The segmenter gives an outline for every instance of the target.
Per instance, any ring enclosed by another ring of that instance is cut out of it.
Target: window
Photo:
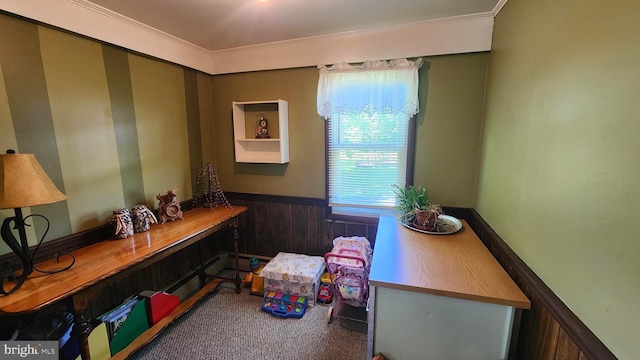
[[[360,215],[366,215],[367,209],[374,216],[382,209],[392,209],[395,205],[395,196],[391,185],[395,183],[405,184],[407,180],[407,156],[411,147],[410,119],[418,110],[417,89],[418,69],[422,63],[421,59],[415,62],[403,59],[386,62],[367,62],[357,67],[346,64],[337,64],[330,68],[320,67],[320,78],[318,88],[318,112],[327,119],[327,155],[328,176],[327,197],[334,213],[353,213],[356,208]]]
[[[405,114],[393,115],[372,115],[363,113],[355,115],[337,115],[328,121],[328,156],[329,206],[334,207],[352,207],[386,209],[395,206],[395,199],[391,185],[395,183],[405,184],[406,180],[408,121]]]

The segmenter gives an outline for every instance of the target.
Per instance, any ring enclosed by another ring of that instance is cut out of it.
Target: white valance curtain
[[[362,65],[356,66],[345,63],[341,63],[328,67],[319,64],[319,78],[317,96],[317,104],[318,114],[328,119],[335,115],[352,115],[364,113],[371,114],[396,114],[403,113],[407,115],[407,119],[419,112],[418,92],[419,81],[418,70],[423,64],[422,57],[416,60],[398,59],[387,61],[366,61]]]

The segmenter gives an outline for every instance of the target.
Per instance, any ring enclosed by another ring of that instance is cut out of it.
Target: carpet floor
[[[236,294],[234,284],[224,283],[217,289],[202,300],[188,312],[179,318],[148,345],[132,355],[131,359],[142,360],[209,359],[213,360],[256,359],[264,358],[282,360],[317,359],[366,360],[367,324],[339,318],[330,323],[326,322],[329,306],[320,304],[308,309],[302,319],[287,319],[275,317],[261,310],[262,297],[249,294],[249,289],[243,288],[241,294]],[[363,308],[351,308],[347,306],[344,314],[357,318],[363,319],[367,316]]]

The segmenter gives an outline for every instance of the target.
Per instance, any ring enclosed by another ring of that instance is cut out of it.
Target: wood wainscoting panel
[[[377,223],[362,222],[357,219],[351,220],[334,220],[326,217],[326,201],[322,199],[316,199],[267,195],[261,195],[238,193],[225,193],[226,198],[235,205],[247,206],[248,210],[240,224],[241,237],[239,243],[240,252],[262,256],[273,257],[279,252],[286,252],[299,253],[317,256],[322,256],[333,248],[332,240],[340,236],[364,236],[374,245]]]
[[[536,359],[556,359],[557,348],[560,329],[559,323],[542,307],[538,307],[536,310],[538,312],[538,330],[535,336],[534,346],[532,350],[533,356]]]
[[[272,234],[272,239],[273,241],[271,245],[272,249],[287,249],[286,251],[294,253],[295,249],[293,237],[293,230],[295,226],[293,222],[293,204],[273,203],[270,206],[270,223]],[[301,236],[295,236],[298,238],[307,239]]]
[[[272,256],[273,233],[271,226],[271,218],[272,216],[270,203],[261,201],[255,201],[253,210],[254,218],[254,224],[247,223],[248,228],[254,228],[256,248],[255,255],[263,255]]]
[[[523,312],[516,352],[516,359],[521,360],[584,360],[588,359],[609,360],[617,359],[613,354],[537,275],[520,259],[475,210],[471,209],[467,221],[473,230],[505,270],[530,300],[532,305],[531,310]]]
[[[309,223],[310,214],[309,207],[305,205],[300,205],[294,204],[292,207],[292,213],[291,215],[292,227],[291,231],[293,252],[299,254],[307,254],[309,250],[309,243],[310,221]],[[307,239],[307,241],[300,241],[300,239]]]
[[[308,234],[307,243],[307,254],[320,254],[323,246],[323,242],[326,236],[327,227],[325,225],[325,207],[304,205],[308,209],[306,210],[309,215],[307,221]]]
[[[580,360],[580,351],[576,344],[574,343],[565,331],[561,328],[559,328],[559,333],[556,350],[555,357],[557,359],[576,360]],[[586,355],[584,358],[586,359]]]
[[[531,301],[531,310],[522,312],[515,358],[519,360],[597,360],[617,359],[605,346],[507,245],[473,209],[445,207],[445,213],[467,221],[471,228],[514,281]],[[356,219],[333,219],[326,216],[326,201],[322,199],[296,198],[279,196],[236,193],[225,193],[226,197],[235,205],[247,206],[248,210],[239,219],[239,249],[241,253],[271,257],[282,251],[321,256],[332,249],[332,239],[339,236],[365,236],[374,247],[378,224]],[[176,253],[167,258],[117,281],[105,288],[101,296],[92,301],[87,315],[94,317],[115,306],[128,296],[151,287],[162,288],[205,261],[214,257],[221,250],[233,250],[230,230],[215,233],[210,240],[203,240]],[[60,252],[71,251],[103,240],[112,236],[110,225],[106,225],[44,243],[38,252],[38,261],[53,257]],[[0,255],[0,261],[17,262],[14,254]],[[181,202],[183,210],[191,209],[191,201]]]
[[[249,224],[255,224],[255,202],[248,200],[239,200],[235,202],[238,205],[246,206],[249,210],[239,220],[239,224],[238,231],[241,232],[239,244],[239,252],[242,253],[257,254],[257,246],[255,232],[255,226],[249,226]]]

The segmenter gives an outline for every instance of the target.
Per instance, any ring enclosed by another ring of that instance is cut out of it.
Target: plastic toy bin
[[[302,296],[306,297],[309,306],[314,306],[316,302],[316,298],[320,284],[320,278],[325,268],[324,258],[319,256],[310,256],[306,255],[280,252],[262,269],[261,274],[264,278],[264,296],[272,291],[281,292],[286,294]]]

